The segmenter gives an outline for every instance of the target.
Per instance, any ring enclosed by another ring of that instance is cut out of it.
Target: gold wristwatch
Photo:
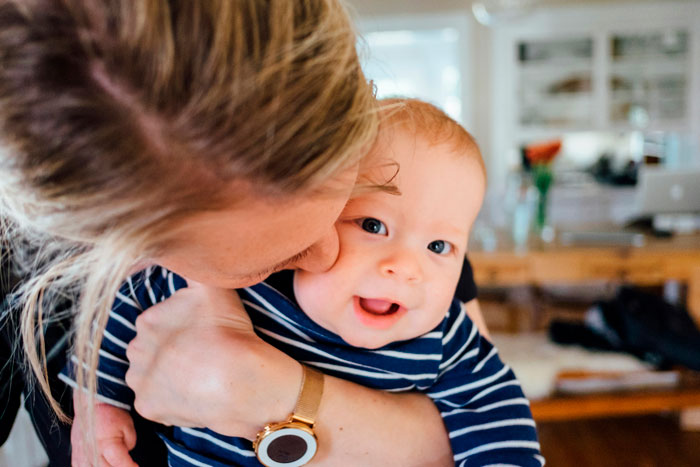
[[[258,459],[265,467],[298,467],[306,465],[314,456],[317,452],[318,444],[313,428],[323,392],[324,378],[323,374],[302,364],[303,372],[302,381],[296,405],[293,412],[286,421],[268,424],[258,435],[253,445]]]

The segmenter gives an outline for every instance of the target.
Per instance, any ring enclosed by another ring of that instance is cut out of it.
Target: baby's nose
[[[417,254],[408,250],[397,252],[381,261],[379,267],[381,274],[386,277],[390,277],[412,283],[416,283],[423,280],[423,271]]]

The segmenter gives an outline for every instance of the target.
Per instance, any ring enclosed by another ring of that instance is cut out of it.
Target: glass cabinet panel
[[[521,126],[574,127],[591,125],[593,108],[592,90],[593,42],[592,38],[563,38],[557,39],[522,41],[518,44],[519,85],[518,94],[519,113],[518,118]]]
[[[610,38],[610,73],[609,77],[610,99],[610,119],[613,123],[626,124],[643,129],[652,124],[662,125],[675,123],[686,118],[687,113],[689,50],[689,35],[687,30],[679,29],[645,33],[613,34]]]

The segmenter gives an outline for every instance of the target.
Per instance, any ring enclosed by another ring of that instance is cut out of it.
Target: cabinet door
[[[630,33],[610,33],[610,48],[609,85],[610,93],[609,118],[615,124],[643,128],[650,126],[655,127],[671,127],[684,126],[688,121],[689,81],[689,31],[685,28],[672,28],[664,30],[641,31]]]
[[[575,37],[520,41],[517,45],[518,51],[518,122],[521,127],[587,127],[592,124],[593,110],[592,85],[593,71],[593,39],[589,37]]]

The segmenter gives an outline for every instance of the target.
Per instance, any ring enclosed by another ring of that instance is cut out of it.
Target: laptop
[[[642,167],[639,172],[637,184],[635,214],[639,216],[651,216],[659,214],[687,214],[700,213],[700,167],[690,167],[683,169],[668,169],[661,167]]]

